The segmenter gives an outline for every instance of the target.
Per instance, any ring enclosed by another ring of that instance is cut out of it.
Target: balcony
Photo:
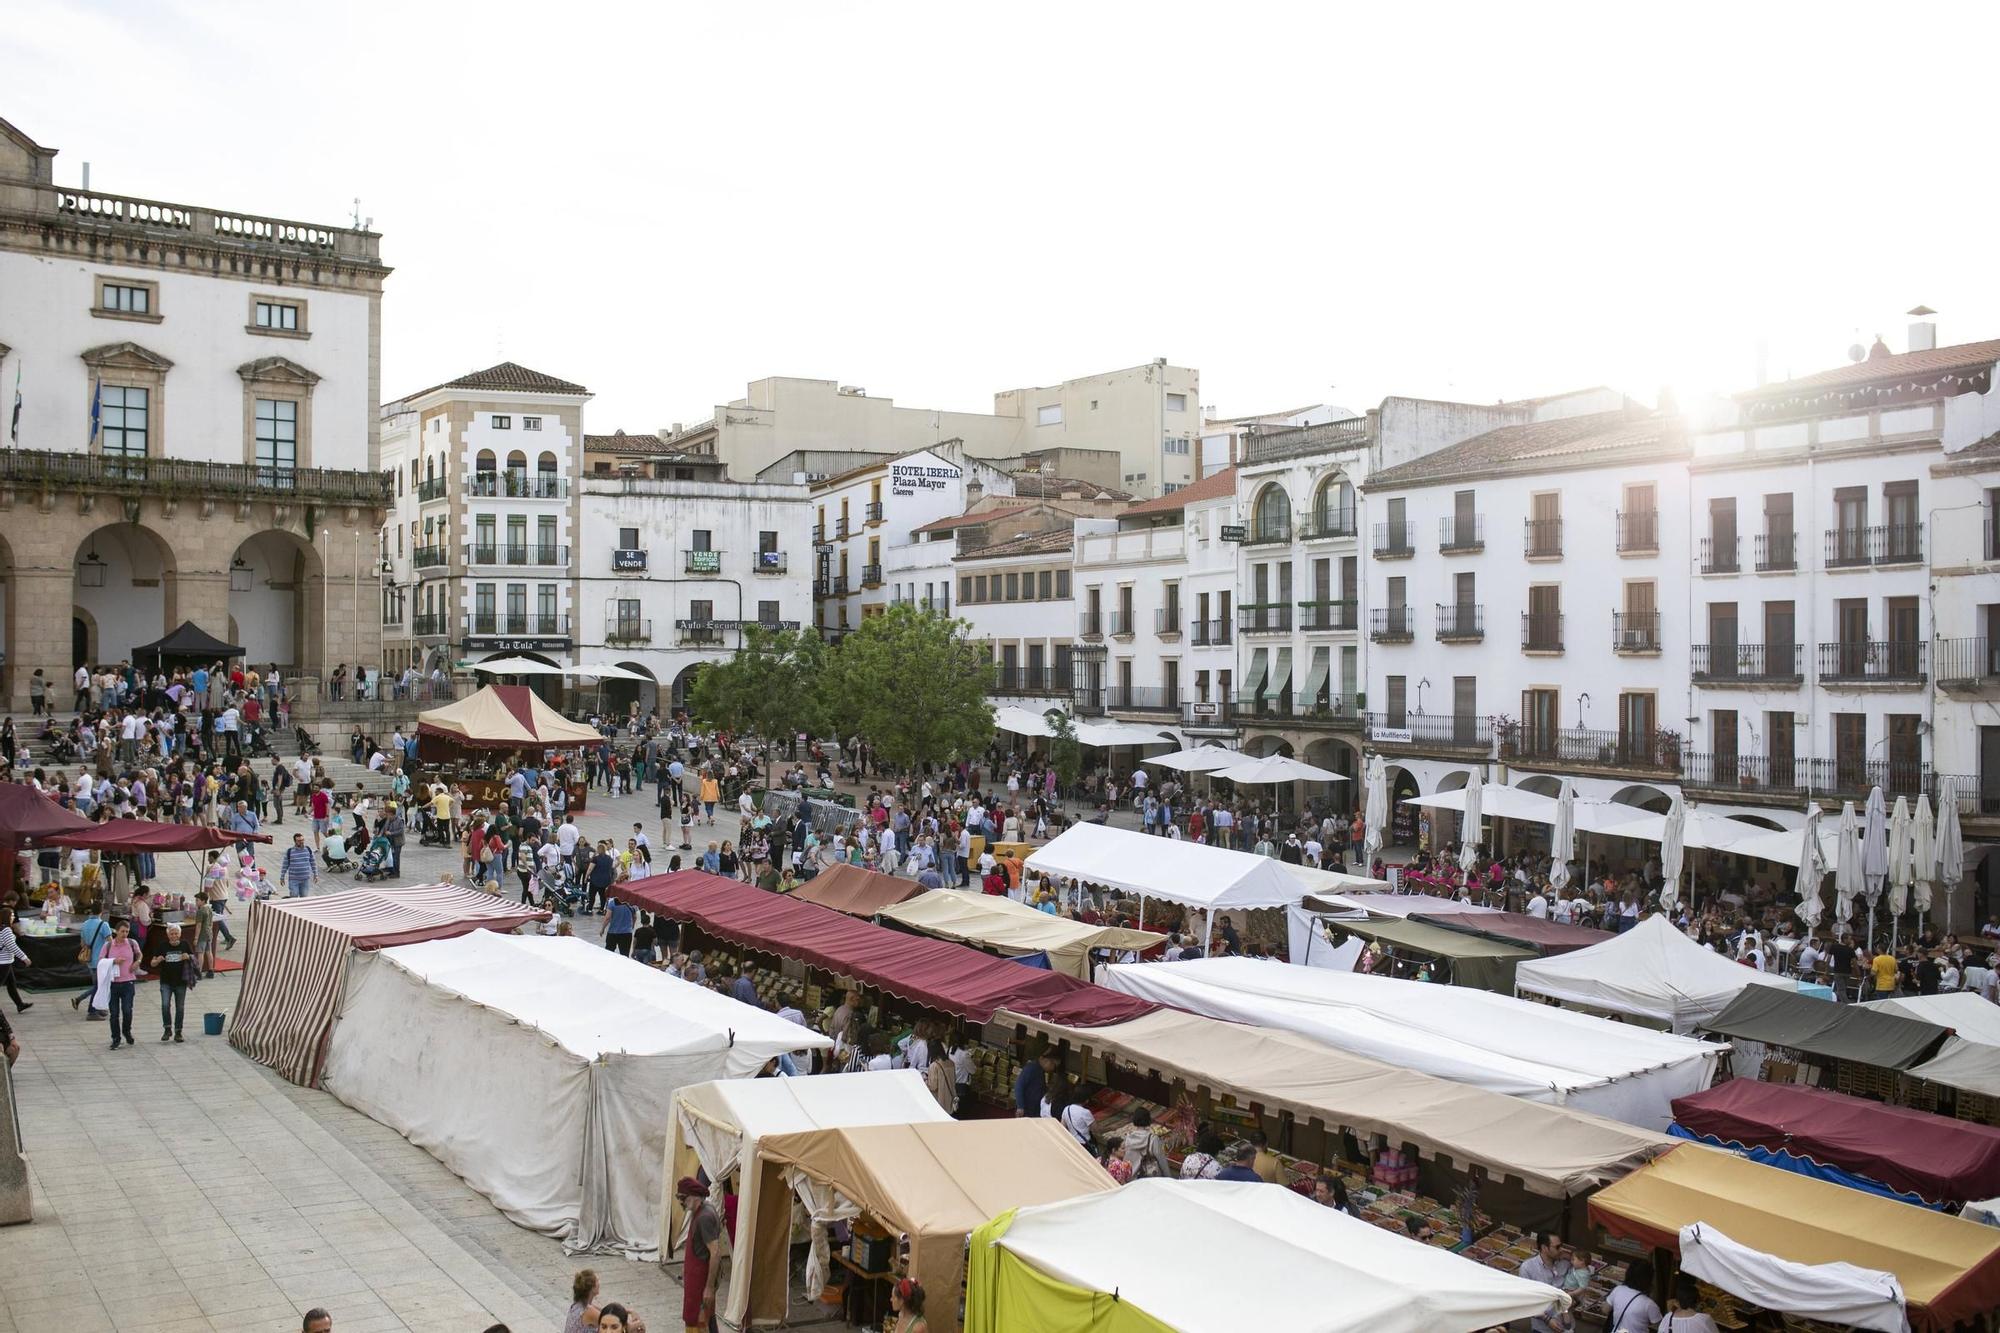
[[[1791,572],[1797,570],[1797,533],[1789,530],[1776,530],[1755,536],[1754,550],[1755,568],[1760,573]]]
[[[832,586],[829,595],[834,598],[844,598],[850,595],[849,577],[843,574],[832,577],[831,582]]]
[[[922,611],[929,613],[933,612],[941,617],[949,617],[951,613],[950,601],[948,597],[940,597],[935,599],[928,597],[924,597],[917,600],[916,605]]]
[[[1613,612],[1613,652],[1622,655],[1641,655],[1658,654],[1661,650],[1661,619],[1659,612]]]
[[[1301,527],[1299,535],[1300,540],[1306,542],[1351,538],[1356,535],[1356,512],[1352,507],[1327,509],[1314,512]]]
[[[480,470],[466,477],[467,496],[474,498],[567,499],[569,492],[568,480],[553,473],[510,471],[488,471]]]
[[[1381,643],[1393,643],[1412,642],[1414,634],[1414,618],[1412,609],[1406,606],[1375,609],[1371,614],[1370,641]]]
[[[816,599],[829,597],[831,593],[831,580],[827,578],[817,578],[813,581],[812,594]]]
[[[1563,616],[1558,613],[1541,613],[1527,612],[1521,618],[1523,652],[1556,654],[1564,652]]]
[[[1738,753],[1693,752],[1683,755],[1682,778],[1684,786],[1740,793],[1766,793],[1793,799],[1805,793],[1812,776],[1812,761]]]
[[[1102,639],[1104,615],[1099,611],[1092,610],[1081,613],[1079,617],[1078,637],[1093,641]]]
[[[0,488],[42,491],[103,491],[164,497],[265,498],[386,509],[393,501],[396,483],[390,473],[311,468],[290,469],[110,455],[8,449],[0,452]]]
[[[1107,613],[1107,633],[1115,639],[1130,640],[1136,632],[1136,616],[1128,609]]]
[[[1111,685],[1103,689],[1105,707],[1112,711],[1160,712],[1170,713],[1177,712],[1180,707],[1179,691],[1162,687]]]
[[[448,486],[447,477],[432,477],[418,484],[416,488],[416,498],[420,504],[432,502],[446,498]]]
[[[1437,604],[1435,610],[1436,619],[1435,636],[1439,642],[1477,642],[1483,640],[1483,606],[1475,604]]]
[[[1170,605],[1155,611],[1155,636],[1164,640],[1178,640],[1183,634],[1182,614],[1179,605]]]
[[[1253,465],[1295,457],[1315,455],[1334,450],[1359,448],[1369,442],[1368,417],[1355,417],[1340,421],[1299,428],[1278,428],[1251,432],[1244,441],[1244,464]]]
[[[449,637],[450,618],[448,613],[419,613],[412,618],[412,634],[419,638]]]
[[[1228,700],[1184,700],[1180,706],[1181,726],[1196,728],[1234,728],[1238,714],[1237,704]]]
[[[1691,678],[1694,684],[1714,687],[1771,685],[1776,686],[1796,686],[1802,682],[1801,649],[1797,644],[1726,644],[1691,646]]]
[[[811,544],[816,547],[830,544],[827,540],[825,534],[825,525],[822,523],[813,525],[811,532]]]
[[[1739,554],[1740,538],[1734,535],[1703,537],[1700,542],[1699,569],[1703,575],[1732,574],[1739,572],[1740,564]]]
[[[1900,794],[1912,798],[1920,794],[1932,794],[1932,783],[1929,765],[1915,758],[1866,760],[1838,757],[1803,761],[1808,767],[1812,791],[1864,801],[1872,788],[1880,786],[1890,801]]]
[[[1456,515],[1439,520],[1439,550],[1443,553],[1471,553],[1483,550],[1483,515]]]
[[[442,567],[448,563],[448,550],[442,543],[416,547],[411,551],[412,568],[421,569]]]
[[[881,523],[884,518],[884,502],[876,501],[866,505],[864,510],[865,522],[872,525]]]
[[[786,573],[788,569],[787,553],[780,551],[759,551],[755,557],[752,573],[759,575],[781,575]]]
[[[1621,555],[1657,553],[1659,546],[1659,511],[1655,509],[1620,511],[1616,516],[1616,547]]]
[[[866,588],[877,588],[883,585],[883,566],[879,563],[863,564],[861,571],[861,587]]]
[[[1292,628],[1292,607],[1281,603],[1258,604],[1241,604],[1238,609],[1237,630],[1243,634],[1289,633]]]
[[[570,548],[565,545],[538,545],[533,548],[533,564],[542,567],[566,567],[570,562]]]
[[[850,527],[848,518],[843,516],[836,521],[834,540],[844,540],[850,535]]]
[[[721,572],[721,550],[683,550],[683,570],[684,574],[716,575]]]
[[[676,620],[675,627],[678,643],[683,646],[706,647],[720,647],[724,639],[724,627],[712,621],[704,620]]]
[[[1286,518],[1276,520],[1268,519],[1254,523],[1247,528],[1242,545],[1255,546],[1287,544],[1292,540],[1292,530],[1290,520]]]
[[[1012,667],[997,664],[993,669],[993,679],[989,694],[1005,696],[1027,696],[1048,697],[1069,693],[1069,683],[1052,668],[1044,666]]]
[[[1957,808],[1962,817],[2000,816],[2000,769],[1976,775],[1932,775],[1937,788],[1936,801],[1941,805],[1944,778],[1950,776],[1954,787]]]
[[[1404,712],[1400,717],[1393,714],[1369,713],[1364,715],[1367,735],[1374,743],[1488,752],[1491,748],[1492,732],[1490,719],[1482,715],[1429,715]]]
[[[502,614],[486,612],[462,617],[463,646],[469,649],[522,650],[567,649],[570,644],[570,618],[566,615],[530,615],[524,612]]]
[[[1925,664],[1928,645],[1920,641],[1856,641],[1819,644],[1819,677],[1823,682],[1898,685],[1920,685],[1925,678]]]
[[[1933,648],[1933,667],[1939,688],[1956,693],[1965,693],[2000,689],[2000,639],[1980,638],[1938,639]]]
[[[1232,642],[1231,621],[1225,617],[1205,620],[1198,619],[1192,622],[1190,639],[1192,646],[1227,646]]]
[[[1679,743],[1658,733],[1599,731],[1580,728],[1553,730],[1516,725],[1511,736],[1502,740],[1502,758],[1547,763],[1582,765],[1672,773],[1679,771],[1681,750]]]
[[[1524,557],[1529,560],[1559,560],[1563,554],[1563,524],[1560,518],[1548,519],[1524,519]]]
[[[1359,731],[1365,726],[1366,715],[1359,707],[1360,695],[1323,692],[1324,697],[1297,698],[1292,723],[1306,727]]]
[[[1372,552],[1378,560],[1411,558],[1414,554],[1414,523],[1406,521],[1383,523],[1375,525]]]
[[[652,640],[652,625],[650,619],[637,619],[621,618],[607,622],[604,638],[607,645],[629,645],[650,644]]]
[[[1298,604],[1300,628],[1307,632],[1351,632],[1357,629],[1357,602],[1352,598],[1311,601],[1303,601]]]
[[[1826,531],[1826,568],[1830,570],[1922,563],[1922,524],[1892,524],[1867,527],[1834,528]]]

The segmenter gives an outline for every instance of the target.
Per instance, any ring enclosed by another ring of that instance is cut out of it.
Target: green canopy
[[[1843,1005],[1793,991],[1751,985],[1701,1027],[1718,1035],[1762,1042],[1820,1056],[1898,1070],[1908,1069],[1931,1058],[1951,1032],[1946,1027],[1861,1006]]]
[[[1450,960],[1455,984],[1512,995],[1517,964],[1537,956],[1534,952],[1489,939],[1405,919],[1379,918],[1356,920],[1322,917],[1323,923],[1330,928],[1403,950]]]

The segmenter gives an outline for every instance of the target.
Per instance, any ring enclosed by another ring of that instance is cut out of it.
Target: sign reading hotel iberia
[[[910,496],[920,491],[941,491],[962,475],[959,468],[948,466],[930,466],[919,463],[892,464],[890,468],[891,495]]]

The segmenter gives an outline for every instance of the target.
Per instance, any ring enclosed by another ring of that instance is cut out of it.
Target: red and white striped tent
[[[549,913],[512,904],[487,893],[447,884],[386,888],[359,888],[322,896],[259,901],[251,903],[242,989],[230,1030],[230,1043],[253,1059],[301,1086],[318,1086],[326,1049],[342,997],[351,953],[460,936],[479,929],[510,931],[525,923],[547,919]]]

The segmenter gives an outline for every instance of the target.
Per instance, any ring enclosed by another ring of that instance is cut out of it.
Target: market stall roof
[[[1393,886],[1386,880],[1367,875],[1323,869],[1302,864],[1280,861],[1281,867],[1309,893],[1322,895],[1358,892],[1367,893],[1393,893]]]
[[[268,833],[239,833],[196,825],[179,825],[150,820],[123,818],[91,824],[88,830],[42,838],[44,844],[122,853],[196,851],[225,847],[243,841],[270,843],[273,837]]]
[[[202,659],[207,661],[224,660],[244,656],[244,648],[216,638],[190,621],[183,621],[181,625],[160,639],[132,648],[131,655],[134,659],[149,654],[159,658],[173,657]]]
[[[2000,1097],[2000,1047],[1955,1036],[1948,1039],[1935,1058],[1908,1070],[1912,1076],[1992,1097]]]
[[[1673,1098],[1708,1087],[1724,1047],[1480,990],[1241,958],[1207,958],[1181,962],[1109,966],[1101,974],[1106,987],[1212,1018],[1278,1027],[1343,1051],[1452,1081],[1539,1102],[1572,1106],[1663,1133],[1672,1122]]]
[[[1331,917],[1325,919],[1332,928],[1382,944],[1449,960],[1453,968],[1453,984],[1513,995],[1518,964],[1538,956],[1531,951],[1483,937],[1391,917],[1354,919]]]
[[[63,834],[82,834],[96,827],[89,820],[26,783],[0,780],[0,842],[17,844],[37,840],[47,840]]]
[[[1591,947],[1522,964],[1515,973],[1518,990],[1581,1006],[1669,1023],[1678,1032],[1691,1031],[1716,1015],[1745,988],[1756,986],[1796,991],[1795,981],[1740,965],[1691,940],[1661,914],[1641,919],[1634,927]]]
[[[920,883],[841,862],[797,886],[792,897],[856,917],[869,918],[888,907],[926,892]]]
[[[1304,1333],[1460,1333],[1529,1318],[1568,1298],[1558,1291],[1361,1221],[1286,1189],[1235,1181],[1141,1179],[1113,1192],[1019,1210],[974,1233],[968,1289],[968,1333],[996,1333],[1030,1327],[1052,1333],[1092,1333],[1110,1302],[1128,1305],[1183,1333],[1239,1333],[1246,1328],[1246,1293],[1255,1293],[1256,1327]],[[1018,1260],[1044,1281],[1009,1269]]]
[[[1163,934],[1085,923],[1052,915],[1004,897],[935,889],[883,909],[880,916],[921,933],[1012,955],[1047,953],[1053,971],[1088,980],[1091,949],[1143,952],[1165,942]]]
[[[1903,1288],[1913,1327],[1939,1331],[2000,1306],[2000,1230],[1755,1162],[1698,1144],[1685,1144],[1592,1196],[1589,1217],[1610,1233],[1677,1252],[1682,1227],[1697,1224],[1719,1230],[1737,1242],[1782,1260],[1806,1264],[1845,1263],[1893,1274]]]
[[[1459,930],[1518,943],[1547,955],[1562,954],[1604,943],[1614,938],[1614,933],[1510,913],[1470,913],[1461,910],[1448,913],[1417,913],[1412,919],[1449,929]]]
[[[1914,1077],[2000,1098],[2000,1008],[1971,992],[1962,991],[1931,996],[1911,995],[1870,1002],[1861,1007],[1935,1023],[1954,1030],[1935,1058],[1909,1070]]]
[[[1768,1083],[1739,1078],[1675,1100],[1673,1108],[1677,1123],[1694,1134],[1721,1140],[1724,1144],[1785,1151],[1834,1166],[1937,1204],[2000,1195],[2000,1128],[1799,1085]]]
[[[1395,1144],[1411,1143],[1426,1156],[1448,1157],[1460,1167],[1477,1166],[1493,1178],[1517,1177],[1530,1193],[1559,1199],[1610,1181],[1675,1141],[1667,1136],[1570,1109],[1515,1098],[1354,1056],[1289,1032],[1163,1009],[1125,1022],[1095,1027],[1069,1027],[1003,1011],[999,1018],[1128,1065],[1262,1106],[1266,1112],[1289,1111],[1297,1118],[1347,1128],[1363,1138],[1379,1132]]]
[[[1275,907],[1297,902],[1308,890],[1274,858],[1195,843],[1146,836],[1137,832],[1079,821],[1029,856],[1025,869],[1060,878],[1071,878],[1202,909],[1234,909]]]
[[[418,735],[439,737],[464,747],[486,748],[559,747],[601,743],[603,736],[586,724],[571,722],[544,703],[526,686],[488,685],[466,698],[418,714]]]
[[[990,956],[959,944],[913,936],[701,871],[683,871],[629,882],[619,896],[647,910],[693,922],[709,934],[749,948],[801,960],[925,1006],[983,1023],[1002,1006],[1065,1022],[1089,1024],[1120,1021],[1154,1006],[1057,973]]]
[[[1699,1024],[1703,1029],[1721,1035],[1762,1042],[1822,1056],[1904,1071],[1931,1059],[1949,1035],[1948,1028],[1855,1005],[1834,1004],[1793,991],[1754,986],[1743,990],[1718,1015]]]
[[[250,908],[242,987],[230,1028],[230,1044],[296,1084],[315,1086],[343,990],[349,953],[455,936],[482,929],[509,931],[527,922],[548,919],[549,913],[512,904],[491,894],[447,884],[359,889],[309,897],[253,901]]]

